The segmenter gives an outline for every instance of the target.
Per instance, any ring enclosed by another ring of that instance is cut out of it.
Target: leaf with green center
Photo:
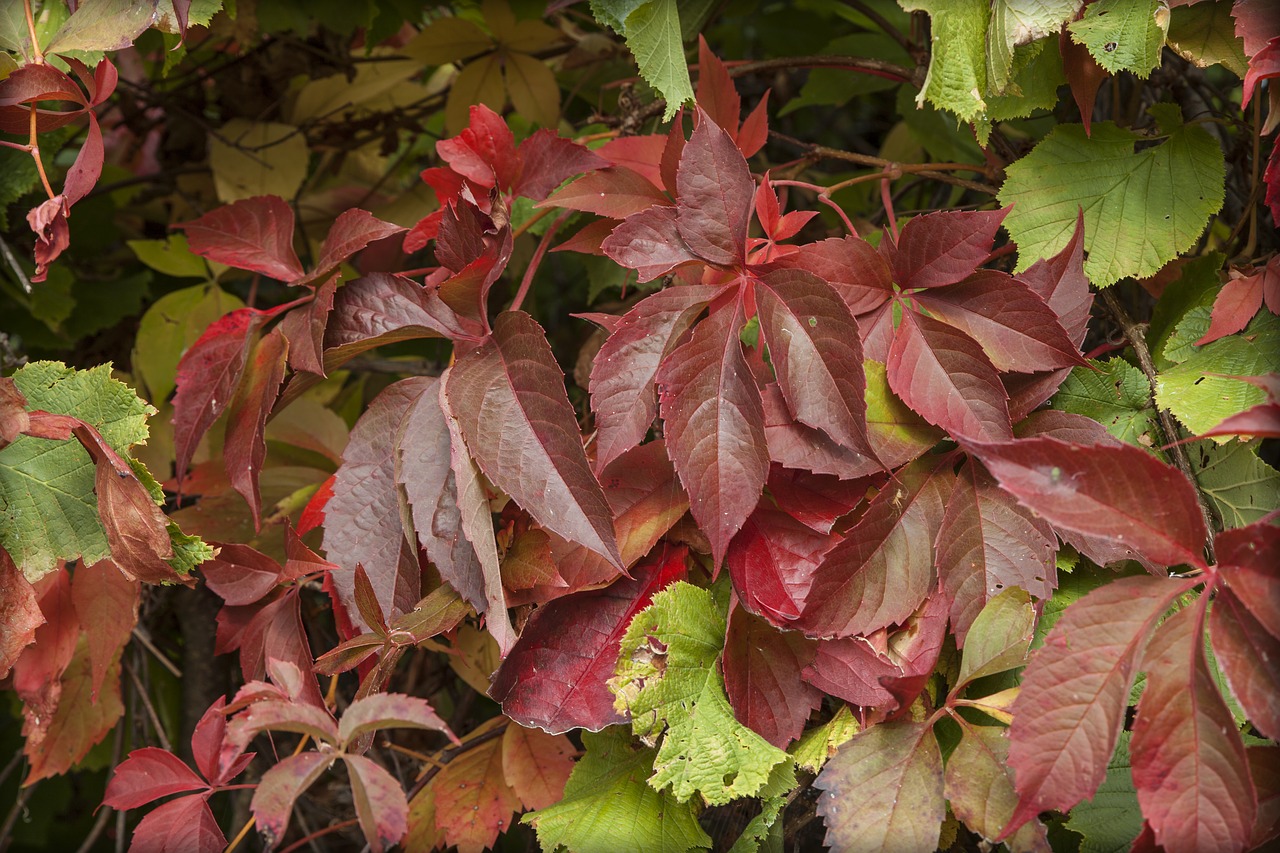
[[[1116,438],[1129,444],[1151,449],[1156,442],[1156,415],[1150,404],[1150,385],[1140,370],[1119,357],[1102,361],[1091,361],[1092,368],[1076,367],[1063,383],[1051,401],[1052,408],[1088,417],[1102,424]]]
[[[1003,727],[973,725],[958,717],[962,738],[947,759],[945,774],[945,792],[952,811],[966,826],[984,838],[995,838],[1018,804],[1011,771],[1007,763],[1008,741]],[[1050,848],[1044,825],[1037,820],[1024,825],[1005,842],[1010,850],[1031,853],[1049,853]]]
[[[931,851],[937,848],[941,824],[946,815],[942,757],[929,723],[880,723],[857,734],[829,761],[814,784],[823,792],[816,807],[827,828],[825,843],[834,849],[869,851]]]
[[[562,846],[572,850],[612,850],[623,837],[636,849],[658,853],[681,853],[693,849],[711,848],[712,840],[699,825],[693,803],[681,803],[669,791],[656,791],[644,782],[653,774],[654,752],[633,742],[626,727],[617,726],[600,733],[585,733],[582,737],[586,752],[576,765],[565,787],[564,797],[559,803],[525,816],[524,822],[533,825],[544,850],[552,850]]]
[[[1169,24],[1169,10],[1161,0],[1100,0],[1088,6],[1084,17],[1068,25],[1068,30],[1075,43],[1084,45],[1097,63],[1109,72],[1131,71],[1144,80],[1160,63],[1160,54]]]
[[[778,765],[791,765],[791,757],[734,719],[717,663],[725,639],[726,621],[709,592],[679,581],[654,597],[653,603],[635,617],[622,641],[616,677],[609,682],[617,697],[615,708],[630,712],[634,731],[643,738],[662,739],[649,783],[657,791],[671,785],[673,794],[681,803],[698,793],[708,804],[723,804],[739,797],[756,795],[767,785]]]
[[[957,684],[964,684],[983,677],[1016,668],[1024,663],[1036,620],[1036,615],[1029,596],[1025,590],[1013,586],[990,599],[972,623],[965,642]]]
[[[1085,271],[1095,286],[1105,287],[1126,276],[1148,277],[1193,244],[1224,200],[1224,160],[1219,142],[1202,127],[1182,124],[1180,109],[1170,104],[1151,108],[1166,138],[1158,145],[1134,152],[1134,145],[1143,137],[1108,122],[1094,124],[1091,136],[1079,125],[1059,125],[1026,156],[1010,166],[999,197],[1002,204],[1015,206],[1004,224],[1020,249],[1018,270],[1027,268],[1033,258],[1051,256],[1066,245],[1074,231],[1078,212],[1083,207],[1085,222]]]
[[[108,540],[99,515],[95,493],[95,464],[86,450],[77,443],[22,436],[0,450],[0,544],[29,579],[35,580],[53,569],[62,558],[93,563],[110,555]],[[98,430],[106,444],[123,456],[131,446],[145,441],[149,435],[145,419],[156,411],[124,384],[111,378],[110,364],[79,372],[55,362],[33,362],[16,371],[12,377],[30,408],[78,418]]]
[[[1187,449],[1196,481],[1227,528],[1241,527],[1257,522],[1280,507],[1280,473],[1258,456],[1258,442],[1234,441],[1220,447],[1210,442],[1198,442]]]

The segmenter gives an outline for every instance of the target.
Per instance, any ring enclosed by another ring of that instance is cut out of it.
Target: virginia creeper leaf
[[[382,273],[373,273],[339,288],[334,298],[333,308],[325,334],[325,368],[331,369],[352,357],[382,344],[427,337],[457,338],[478,335],[483,332],[479,324],[456,314],[440,297],[436,289],[422,286],[404,277]]]
[[[967,635],[956,683],[962,685],[977,679],[1021,666],[1025,661],[1036,620],[1036,615],[1029,594],[1021,588],[1011,587],[988,600],[971,624]]]
[[[640,283],[651,281],[683,264],[700,260],[686,244],[678,229],[678,212],[676,208],[656,206],[635,214],[616,227],[600,245],[601,251],[622,266],[637,270]]]
[[[23,784],[30,785],[42,779],[64,773],[110,732],[124,712],[120,691],[119,659],[114,660],[103,678],[97,696],[93,696],[94,680],[88,640],[82,636],[70,661],[61,675],[56,709],[49,715],[32,717],[29,712],[22,733],[25,738],[24,749],[30,770]]]
[[[210,260],[240,269],[259,273],[283,282],[291,282],[302,277],[305,272],[293,249],[294,212],[289,204],[277,196],[257,196],[217,208],[197,219],[177,225],[186,231],[191,251]]]
[[[338,726],[337,737],[339,744],[349,744],[366,733],[385,728],[409,728],[441,731],[457,742],[449,728],[425,699],[393,693],[377,693],[360,698],[351,704],[343,714]]]
[[[277,328],[262,338],[256,347],[230,405],[224,449],[225,466],[232,486],[249,504],[256,529],[260,529],[261,497],[258,478],[266,455],[265,430],[267,419],[274,405],[283,381],[289,342]]]
[[[748,519],[731,543],[726,558],[733,586],[745,608],[780,627],[788,627],[799,615],[808,595],[814,572],[835,540],[796,521],[787,514],[762,505]]]
[[[508,723],[502,738],[502,774],[525,808],[529,810],[544,809],[560,801],[563,796],[565,785],[575,766],[573,745],[564,735],[550,735],[538,729],[532,729]]]
[[[977,726],[961,721],[961,740],[948,757],[945,773],[945,793],[953,813],[972,830],[988,840],[997,836],[1017,804],[1017,795],[1013,787],[1012,774],[1007,764],[1008,742],[1003,726]],[[1050,848],[1043,823],[1034,821],[1025,825],[1005,841],[1010,850],[1049,853]]]
[[[1272,524],[1256,523],[1246,527],[1225,531],[1217,536],[1215,544],[1221,572],[1229,587],[1273,636],[1280,637],[1280,600],[1276,597],[1280,586],[1280,532]]]
[[[89,654],[93,680],[90,695],[96,698],[108,670],[129,640],[137,622],[140,588],[137,581],[125,576],[111,560],[105,560],[77,568],[72,579],[72,597],[78,620],[86,635],[89,645]]]
[[[678,205],[677,228],[685,243],[693,253],[713,264],[729,266],[746,262],[747,233],[751,218],[755,188],[745,161],[729,134],[704,114],[700,114],[698,125],[684,148],[677,173]]]
[[[177,757],[166,750],[153,747],[145,747],[133,751],[115,770],[103,796],[103,804],[122,811],[137,808],[160,798],[171,794],[205,789],[209,785]]]
[[[319,258],[316,263],[314,273],[307,278],[323,278],[333,269],[373,243],[405,231],[404,227],[385,222],[375,217],[367,211],[357,208],[349,208],[338,215],[321,245]]]
[[[450,761],[433,781],[437,826],[443,832],[445,844],[456,845],[461,853],[478,853],[494,845],[500,832],[508,826],[514,813],[520,809],[520,800],[505,779],[503,772],[503,738],[491,738],[468,749]]]
[[[912,218],[903,228],[896,245],[888,247],[891,260],[893,281],[903,288],[934,288],[958,283],[977,270],[990,253],[996,233],[1009,210],[1001,209],[993,211],[941,211]]]
[[[1265,736],[1274,739],[1280,734],[1280,640],[1269,632],[1250,612],[1231,589],[1220,589],[1215,597],[1209,621],[1213,650],[1234,696],[1243,708],[1254,727]]]
[[[764,430],[771,463],[792,469],[833,476],[843,480],[859,478],[881,471],[882,466],[870,457],[836,443],[824,432],[796,422],[789,411],[781,391],[776,383],[770,383],[761,390],[764,415]],[[873,415],[874,400],[869,400],[868,415]],[[932,430],[910,412],[910,417],[928,429]],[[883,452],[885,443],[880,443],[877,449]],[[897,407],[908,412],[902,404],[898,402]],[[869,432],[874,425],[868,421]],[[875,439],[868,436],[876,447]],[[900,443],[896,450],[903,449]]]
[[[856,705],[867,707],[893,704],[893,694],[885,687],[883,682],[903,675],[901,668],[879,652],[864,637],[847,637],[819,641],[813,661],[803,672],[804,679],[824,692],[836,696]]]
[[[334,760],[332,756],[313,751],[309,751],[287,757],[264,773],[253,796],[250,807],[256,820],[256,825],[268,849],[273,849],[284,837],[295,800],[327,769]]]
[[[359,755],[345,754],[343,758],[348,768],[353,799],[360,826],[372,853],[380,853],[388,847],[396,844],[406,834],[408,806],[404,791],[399,782],[384,769],[369,759]]]
[[[636,60],[642,77],[663,95],[666,101],[663,121],[670,121],[682,105],[695,98],[684,56],[679,4],[672,0],[645,0],[641,2],[599,2],[592,4],[593,13],[623,37]]]
[[[761,735],[772,745],[783,748],[800,735],[811,712],[821,704],[822,696],[818,690],[801,680],[801,671],[812,659],[816,644],[796,632],[782,632],[744,608],[736,607],[730,616],[722,661],[724,682],[730,703],[739,722]]]
[[[655,206],[670,206],[671,202],[654,183],[626,166],[615,165],[608,168],[587,173],[550,196],[541,206],[583,211],[614,219],[625,219]]]
[[[6,678],[11,668],[22,652],[34,639],[36,630],[44,621],[36,595],[30,583],[18,568],[5,550],[0,547],[0,678]]]
[[[208,805],[206,794],[179,798],[164,804],[147,814],[134,829],[130,849],[136,853],[217,853],[225,848],[227,841]]]
[[[842,237],[799,245],[796,251],[775,260],[771,266],[805,270],[814,274],[832,286],[845,302],[851,313],[858,315],[874,309],[888,300],[892,294],[892,276],[884,257],[863,239],[855,236]]]

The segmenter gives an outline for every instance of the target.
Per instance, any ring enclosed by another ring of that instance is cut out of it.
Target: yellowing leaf
[[[441,65],[477,56],[493,47],[493,39],[474,23],[459,17],[444,17],[430,24],[404,46],[400,52],[427,65]]]
[[[457,134],[468,126],[470,107],[476,104],[483,104],[500,113],[505,103],[505,89],[502,70],[502,57],[496,54],[489,54],[467,64],[458,74],[454,80],[445,108],[445,124],[450,133]]]
[[[518,113],[541,125],[554,128],[558,124],[560,107],[560,92],[554,74],[542,61],[523,53],[511,53],[506,56],[505,80],[512,104]]]
[[[210,136],[209,151],[210,163],[218,196],[224,203],[264,195],[273,195],[288,199],[295,195],[306,176],[309,156],[305,137],[294,126],[271,122],[257,122],[235,117]]]

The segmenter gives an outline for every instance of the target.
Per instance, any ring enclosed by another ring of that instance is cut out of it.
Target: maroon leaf
[[[378,693],[361,698],[352,703],[343,714],[338,726],[338,743],[347,746],[364,734],[385,728],[409,728],[439,731],[447,735],[455,744],[459,743],[458,739],[425,699],[395,693]]]
[[[386,770],[363,756],[347,754],[343,756],[349,772],[353,799],[361,829],[372,853],[380,853],[388,847],[397,844],[407,831],[408,804],[403,788]]]
[[[929,422],[942,428],[955,437],[970,437],[982,440],[997,440],[1012,437],[1006,393],[993,366],[980,345],[967,335],[940,321],[911,310],[903,310],[901,325],[896,332],[888,355],[887,376],[891,388],[907,405]]]
[[[219,615],[219,645],[217,653],[239,648],[242,674],[246,680],[262,679],[272,661],[283,661],[293,665],[298,671],[311,673],[312,656],[302,620],[298,590],[295,586],[266,604],[248,609],[251,614],[241,629],[233,633],[234,639],[228,642],[225,629],[238,608],[224,608]],[[301,680],[302,692],[306,699],[314,704],[321,704],[320,693],[315,678],[307,676]]]
[[[1253,745],[1246,749],[1254,785],[1258,795],[1258,817],[1253,836],[1250,842],[1250,849],[1261,850],[1265,843],[1280,835],[1280,747],[1268,745]]]
[[[325,334],[335,297],[340,274],[335,273],[316,289],[315,297],[308,303],[286,313],[280,323],[281,332],[289,340],[288,365],[296,371],[308,372],[322,377],[326,375],[323,355]]]
[[[1191,483],[1181,473],[1134,445],[1078,445],[1050,437],[1036,437],[1003,444],[974,444],[974,451],[1006,490],[1012,493],[1022,504],[1058,528],[1101,538],[1134,550],[1145,559],[1160,566],[1184,564],[1203,567],[1202,547],[1205,540],[1205,527]],[[1160,495],[1160,501],[1151,501],[1152,495]]]
[[[855,236],[846,236],[798,246],[796,251],[775,260],[771,266],[777,268],[803,269],[816,275],[832,286],[855,315],[871,311],[886,302],[892,295],[892,278],[888,267],[883,258],[869,243]]]
[[[963,647],[968,628],[985,604],[1007,587],[1019,586],[1037,598],[1047,599],[1056,586],[1056,539],[1050,526],[1021,505],[1007,492],[997,487],[990,477],[979,473],[974,464],[969,464],[959,477],[949,499],[936,541],[937,566],[942,587],[951,602],[950,621],[959,647]]]
[[[730,544],[726,559],[734,588],[746,609],[781,627],[789,627],[799,616],[813,579],[813,573],[835,540],[831,537],[817,533],[785,513],[761,505],[748,519]]]
[[[1002,835],[1008,835],[1044,810],[1067,811],[1082,799],[1092,796],[1102,781],[1121,729],[1134,676],[1142,668],[1141,653],[1160,618],[1175,599],[1195,584],[1139,576],[1125,578],[1100,587],[1067,608],[1024,673],[1021,692],[1013,705],[1009,764],[1014,770],[1020,802]]]
[[[730,615],[722,661],[726,691],[737,719],[776,746],[785,749],[789,743],[799,737],[811,712],[821,704],[822,693],[801,680],[801,671],[813,658],[816,644],[797,633],[781,631],[738,606]]]
[[[754,290],[761,333],[767,343],[780,390],[797,421],[824,431],[839,444],[869,454],[866,432],[865,378],[862,371],[863,356],[857,326],[846,305],[831,287],[814,275],[798,270],[780,270],[764,273]]]
[[[322,245],[314,273],[307,278],[322,278],[341,263],[345,262],[372,243],[406,231],[404,227],[380,220],[367,211],[357,208],[349,208],[337,216]]]
[[[609,587],[565,596],[535,610],[520,637],[493,678],[490,695],[502,705],[505,714],[523,726],[540,728],[554,735],[578,728],[596,731],[625,719],[614,710],[614,697],[605,683],[614,673],[621,641],[633,616],[649,604],[654,594],[669,584],[686,576],[686,548],[668,546],[632,569],[632,578],[621,578]]]
[[[348,613],[354,620],[354,570],[359,563],[365,568],[384,612],[393,616],[411,610],[420,598],[421,570],[417,561],[417,549],[407,541],[401,522],[399,496],[395,476],[395,437],[404,415],[434,379],[417,377],[392,384],[373,400],[353,429],[334,483],[334,494],[326,508],[324,545],[328,559],[343,569],[331,576]]]
[[[960,718],[961,739],[947,760],[945,775],[945,792],[953,814],[984,839],[996,837],[1012,813],[1017,803],[1017,795],[1013,787],[1012,773],[1007,763],[1008,741],[1004,727],[973,725]],[[1044,825],[1037,820],[1021,827],[1008,841],[1008,849],[1035,853],[1051,853]]]
[[[709,48],[704,37],[699,35],[699,52],[698,79],[696,91],[696,103],[712,121],[732,136],[737,129],[741,110],[740,98],[724,64]]]
[[[171,794],[205,789],[210,787],[179,758],[166,750],[152,747],[146,747],[132,751],[128,758],[117,766],[103,796],[103,804],[122,811],[136,808]]]
[[[1053,310],[1075,347],[1082,345],[1087,330],[1093,298],[1088,280],[1083,271],[1083,244],[1084,234],[1083,215],[1081,211],[1072,238],[1060,252],[1051,258],[1038,260],[1014,278],[1025,284]]]
[[[517,154],[522,162],[520,176],[512,188],[512,194],[538,201],[545,199],[554,189],[571,176],[604,168],[609,165],[609,161],[600,155],[571,140],[560,137],[551,129],[542,129],[531,135],[520,144]]]
[[[853,636],[905,621],[924,601],[934,583],[933,545],[943,517],[946,498],[953,486],[954,478],[947,466],[936,467],[936,463],[916,462],[900,471],[871,502],[863,516],[840,543],[830,550],[814,573],[811,587],[796,626],[811,636]]]
[[[750,222],[755,188],[745,160],[730,136],[704,114],[700,114],[698,125],[682,153],[676,177],[679,198],[677,226],[680,234],[692,252],[713,264],[728,266],[745,262],[747,233]]]
[[[184,353],[177,366],[176,381],[177,392],[173,400],[173,426],[176,464],[175,471],[180,486],[198,444],[205,433],[231,402],[245,368],[252,335],[264,319],[263,313],[248,307],[231,312],[210,325],[196,342]]]
[[[761,398],[738,339],[743,315],[739,301],[715,311],[696,327],[690,340],[672,352],[659,370],[660,405],[668,451],[690,499],[693,517],[710,540],[715,564],[721,564],[730,541],[756,506],[762,492],[768,469]]]
[[[1063,61],[1063,70],[1078,108],[1086,135],[1090,134],[1092,116],[1097,93],[1102,84],[1110,75],[1093,57],[1086,45],[1075,43],[1064,26],[1060,34],[1060,50]]]
[[[134,829],[130,849],[131,853],[217,853],[226,847],[227,841],[207,803],[207,795],[183,797],[164,804],[145,816]]]
[[[325,335],[325,367],[330,369],[362,352],[384,344],[427,337],[474,338],[483,334],[483,328],[476,322],[460,316],[441,299],[437,288],[424,287],[405,277],[383,273],[373,273],[338,289]]]
[[[4,549],[0,547],[0,679],[5,678],[25,648],[34,641],[37,629],[44,621],[35,590]]]
[[[583,211],[614,219],[626,219],[656,206],[670,207],[671,202],[651,181],[629,168],[615,165],[598,171],[589,172],[552,195],[539,206]]]
[[[334,756],[312,751],[286,757],[264,773],[251,802],[250,808],[254,815],[258,829],[268,850],[273,849],[282,839],[286,831],[294,802],[332,763]]]
[[[469,124],[458,136],[438,142],[436,146],[438,155],[457,173],[483,187],[509,188],[517,177],[519,166],[513,134],[504,119],[487,106],[479,104],[469,107]]]
[[[290,205],[278,196],[260,196],[239,201],[218,208],[197,219],[176,225],[186,231],[191,251],[210,260],[240,269],[259,273],[280,281],[291,282],[302,277],[305,273],[293,249],[294,213]]]
[[[259,475],[266,455],[265,426],[278,395],[284,376],[289,342],[277,327],[259,341],[235,394],[230,407],[224,444],[224,462],[231,485],[249,504],[256,530],[260,529],[261,499],[259,485]]]
[[[137,620],[140,591],[138,582],[125,576],[110,558],[90,565],[77,568],[72,579],[72,597],[78,619],[86,635],[92,675],[90,696],[96,698],[108,670],[129,640]]]
[[[248,546],[236,543],[221,544],[217,557],[201,564],[200,569],[209,588],[231,606],[243,606],[259,601],[274,589],[282,580],[283,569],[276,561]]]
[[[767,487],[778,507],[798,521],[820,533],[830,533],[837,520],[851,511],[866,498],[868,489],[872,484],[872,477],[853,480],[841,480],[833,476],[785,468],[776,464],[771,466]]]
[[[880,724],[862,731],[841,747],[813,784],[823,792],[816,807],[827,827],[825,843],[834,849],[875,851],[936,849],[945,812],[942,758],[930,724],[909,722]]]
[[[591,371],[591,403],[598,429],[596,468],[601,470],[628,449],[642,442],[658,413],[655,379],[661,364],[720,289],[710,286],[692,286],[666,289],[645,298],[624,315],[596,356]]]
[[[1144,664],[1148,677],[1139,705],[1130,748],[1133,779],[1144,818],[1152,828],[1155,841],[1170,853],[1187,853],[1204,850],[1245,850],[1252,833],[1257,805],[1244,748],[1230,711],[1219,693],[1205,657],[1203,639],[1203,606],[1190,606],[1169,617],[1157,631],[1151,646],[1155,651]]]
[[[1280,541],[1280,530],[1273,525],[1259,522],[1245,527],[1228,530],[1218,535],[1215,543],[1220,570],[1228,586],[1271,634],[1280,638]]]
[[[104,147],[101,129],[96,115],[90,110],[89,115],[88,131],[75,160],[68,170],[64,184],[63,193],[68,208],[86,196],[96,184],[101,174],[104,160]]]
[[[253,754],[223,756],[222,747],[225,739],[227,719],[222,710],[226,704],[225,697],[219,696],[197,723],[192,734],[191,743],[193,757],[197,768],[214,785],[224,784],[242,772]]]
[[[972,274],[988,257],[997,231],[1009,208],[992,211],[940,211],[915,217],[904,226],[895,248],[891,251],[893,279],[902,288],[934,288],[957,283]]]
[[[870,457],[836,443],[824,432],[795,422],[791,416],[781,392],[776,383],[770,383],[761,391],[765,421],[764,428],[771,461],[786,468],[833,476],[845,480],[864,477],[882,470],[882,466]]]
[[[646,282],[665,274],[685,263],[698,262],[698,258],[685,243],[677,227],[678,211],[671,207],[655,207],[630,216],[601,243],[601,251],[620,265],[637,270],[639,282]]]
[[[495,320],[493,336],[480,346],[461,355],[451,370],[444,391],[474,461],[494,485],[506,492],[546,528],[596,551],[621,568],[610,509],[584,455],[578,427],[563,384],[563,377],[541,327],[524,312],[504,312]]]
[[[892,704],[894,695],[884,686],[884,681],[903,675],[900,667],[875,650],[867,639],[862,637],[819,640],[813,662],[803,672],[804,679],[822,691],[864,707]]]
[[[1231,589],[1220,589],[1216,595],[1210,617],[1210,630],[1214,652],[1233,694],[1257,730],[1272,740],[1280,738],[1280,639],[1270,633],[1250,612]]]

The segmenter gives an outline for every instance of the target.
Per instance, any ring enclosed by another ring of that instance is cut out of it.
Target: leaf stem
[[[33,55],[33,64],[39,65],[44,64],[44,56],[38,40],[34,19],[33,6],[31,0],[23,0],[25,16]]]
[[[39,150],[37,125],[38,113],[36,103],[31,103],[30,111],[29,151],[34,160],[40,179],[48,196],[51,200],[56,197],[46,173]]]
[[[988,167],[959,163],[921,164],[905,164],[882,158],[805,142],[782,133],[770,130],[770,137],[804,151],[812,159],[835,159],[881,170],[896,170],[904,174],[913,174],[994,196],[998,190],[989,184],[962,179],[946,173],[953,171],[972,171],[987,177]]]
[[[565,210],[550,225],[540,241],[526,269],[518,290],[513,300],[509,310],[514,311],[519,309],[531,286],[533,278],[551,242],[558,230],[573,212]],[[531,224],[532,220],[527,224]]]

